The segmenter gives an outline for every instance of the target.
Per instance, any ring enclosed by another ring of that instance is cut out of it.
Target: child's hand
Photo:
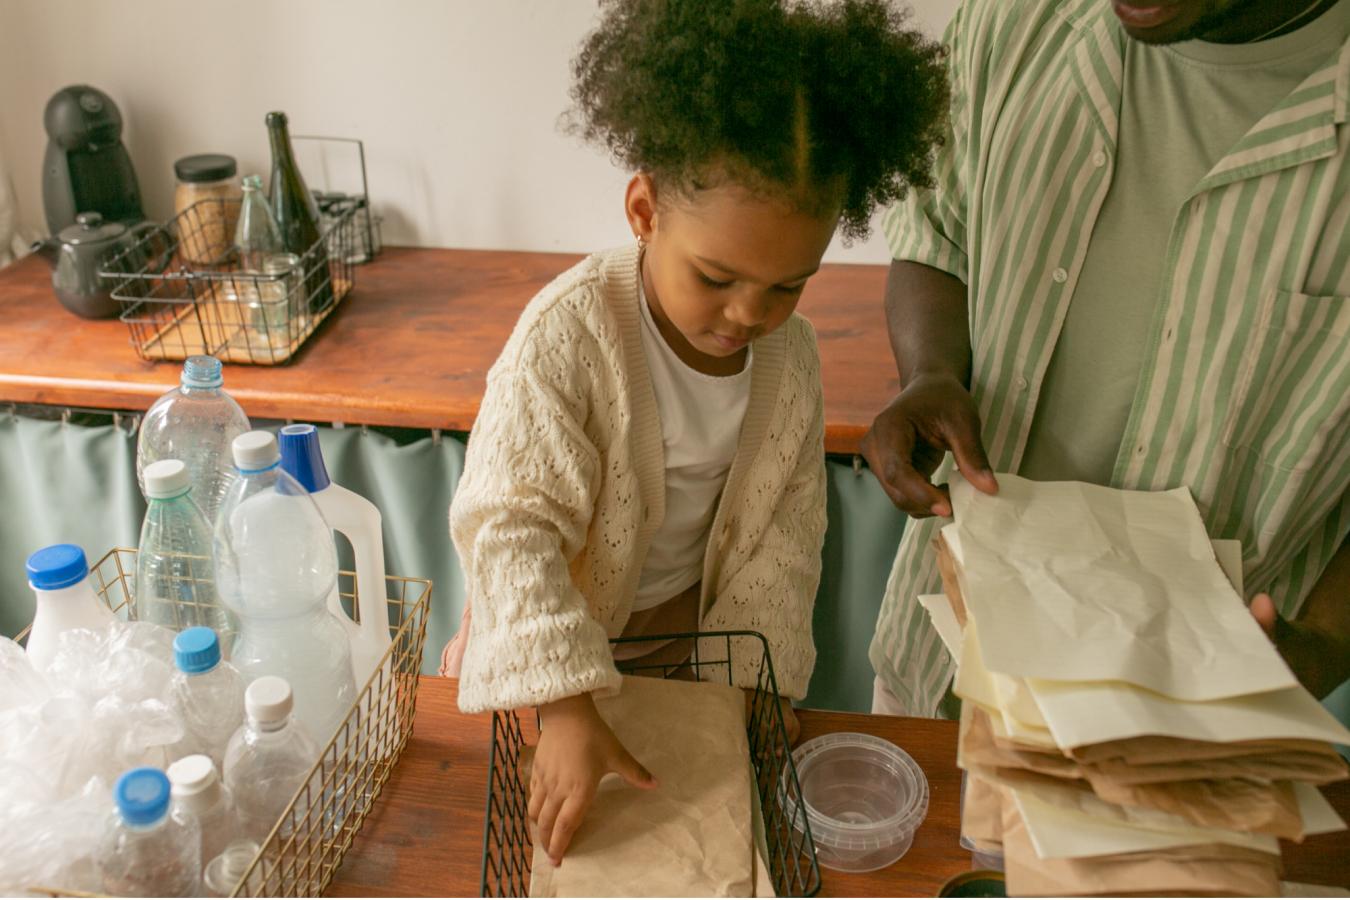
[[[795,714],[791,700],[780,695],[777,699],[781,710],[784,724],[787,734],[789,747],[795,745],[800,737],[800,724]],[[746,713],[747,719],[751,718],[756,689],[745,688],[746,706]],[[771,721],[765,720],[765,726],[771,725]]]
[[[582,694],[539,707],[542,729],[531,769],[528,814],[536,829],[537,840],[555,867],[559,864],[574,834],[584,818],[602,777],[609,772],[616,773],[633,786],[645,789],[656,788],[656,779],[631,756],[599,715],[589,694]]]

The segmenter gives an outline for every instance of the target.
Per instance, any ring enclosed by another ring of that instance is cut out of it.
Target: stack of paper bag
[[[937,545],[945,595],[920,598],[959,665],[953,690],[963,701],[958,762],[967,773],[962,831],[982,851],[1003,850],[1010,893],[1036,895],[1189,893],[1267,895],[1279,892],[1279,841],[1345,828],[1316,786],[1347,777],[1347,766],[1331,744],[1350,743],[1350,733],[1300,686],[1241,601],[1241,555],[1234,542],[1210,542],[1188,491],[1128,492],[1078,483],[1039,483],[1001,474],[999,495],[982,495],[958,477],[951,483],[955,522],[943,527]]]

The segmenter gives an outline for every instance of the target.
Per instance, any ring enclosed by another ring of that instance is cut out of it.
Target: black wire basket
[[[747,735],[762,817],[768,869],[777,897],[811,897],[820,890],[820,872],[805,813],[781,708],[777,700],[777,686],[767,641],[757,632],[702,632],[614,640],[613,644],[683,641],[692,643],[692,654],[686,661],[673,664],[639,665],[617,661],[618,669],[625,674],[732,682],[732,659],[759,659],[755,688],[747,714]],[[493,716],[480,890],[483,897],[528,897],[533,849],[528,820],[527,788],[519,762],[527,742],[518,711],[495,712]],[[794,830],[793,821],[804,824],[803,830]],[[785,783],[793,789],[783,792]]]

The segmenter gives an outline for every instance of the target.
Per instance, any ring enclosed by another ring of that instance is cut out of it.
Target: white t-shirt
[[[711,376],[696,371],[680,360],[660,333],[639,282],[639,301],[642,317],[641,336],[662,428],[665,469],[665,518],[652,541],[640,578],[633,611],[650,609],[672,599],[701,579],[706,545],[719,499],[738,446],[741,426],[749,402],[752,348],[742,372],[729,376]]]

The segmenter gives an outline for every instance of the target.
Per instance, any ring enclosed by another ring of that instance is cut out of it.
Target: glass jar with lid
[[[227,261],[232,249],[241,193],[235,158],[224,154],[199,154],[178,159],[174,164],[176,178],[175,203],[180,250],[185,263],[199,267],[222,267]]]

